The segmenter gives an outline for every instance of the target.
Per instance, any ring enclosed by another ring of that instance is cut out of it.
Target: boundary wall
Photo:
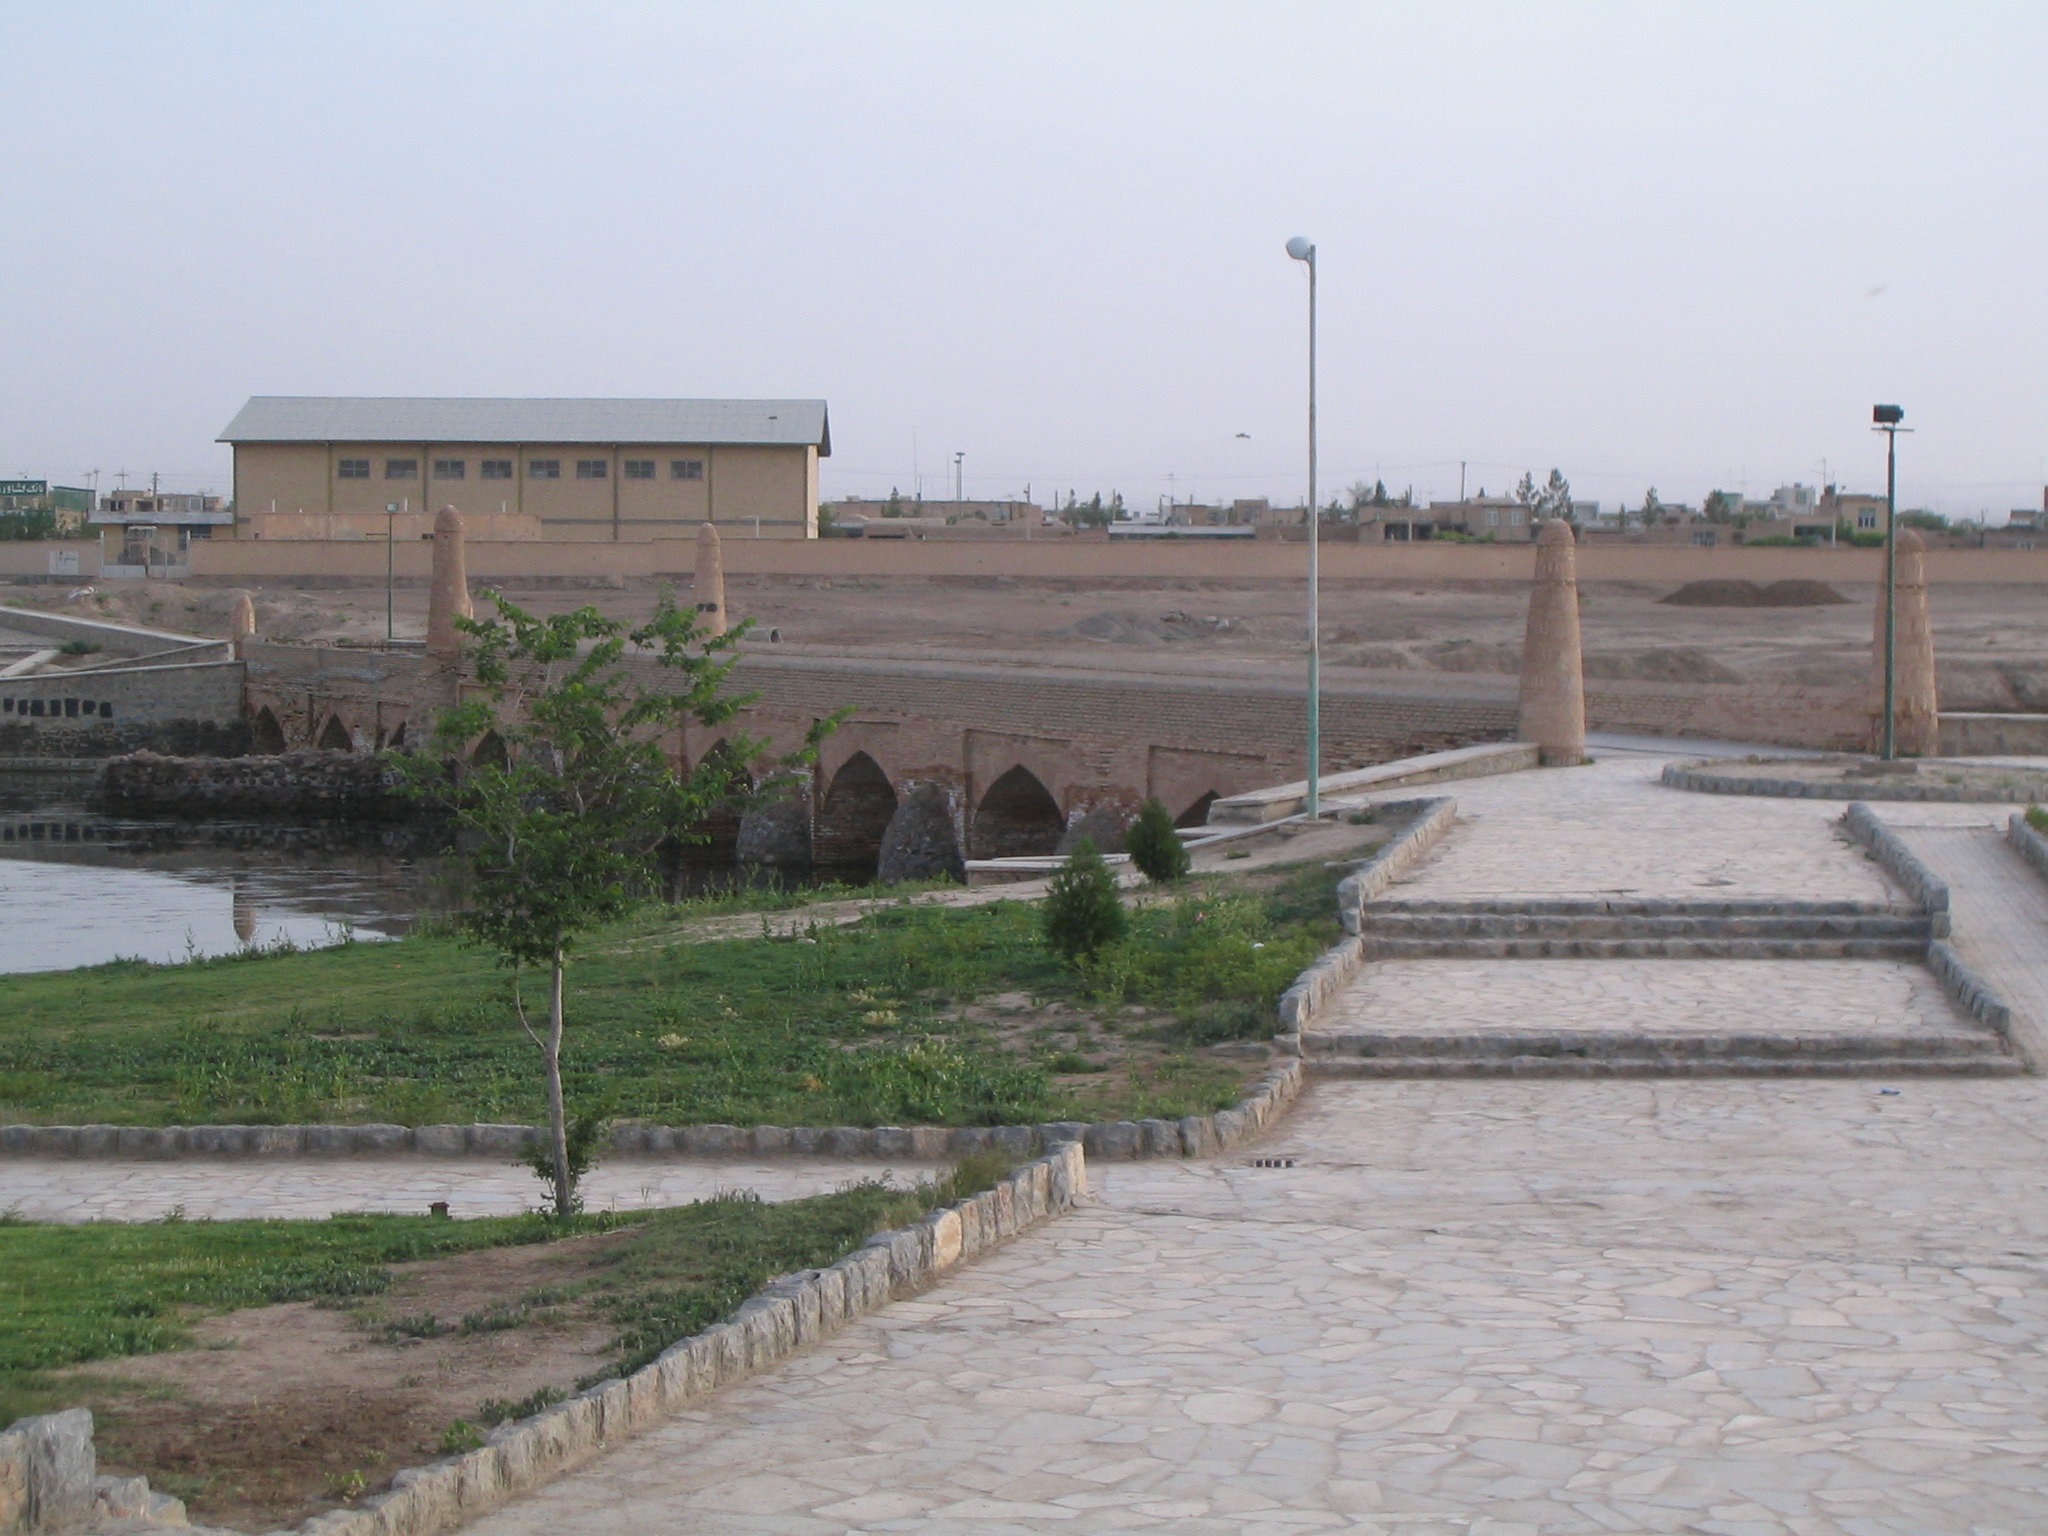
[[[1116,580],[1280,581],[1306,579],[1307,546],[1272,542],[1110,542],[1077,537],[1044,540],[756,540],[733,528],[722,540],[725,575],[913,579],[1013,578],[1097,583]],[[1774,580],[1796,578],[1872,584],[1882,576],[1882,550],[1656,546],[1620,547],[1585,544],[1577,549],[1578,580],[1675,584],[1702,579]],[[588,580],[690,576],[695,564],[695,537],[638,543],[467,540],[464,553],[471,581]],[[191,576],[214,581],[298,579],[371,584],[385,581],[385,542],[212,540],[190,546]],[[1320,551],[1324,580],[1531,581],[1535,545],[1332,544]],[[2048,584],[2048,550],[1932,549],[1924,556],[1929,583]],[[398,578],[424,582],[430,574],[431,544],[402,540],[392,553]]]

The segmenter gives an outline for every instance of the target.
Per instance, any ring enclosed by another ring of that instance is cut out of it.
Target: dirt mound
[[[1836,591],[1826,583],[1807,579],[1788,579],[1774,582],[1762,588],[1760,594],[1760,606],[1783,607],[1801,607],[1846,604],[1852,601]]]
[[[1664,604],[1707,607],[1804,607],[1846,603],[1850,601],[1824,582],[1804,579],[1779,580],[1764,586],[1749,581],[1733,579],[1707,579],[1690,582],[1658,601]]]

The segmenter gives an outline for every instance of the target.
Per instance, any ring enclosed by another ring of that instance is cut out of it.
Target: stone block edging
[[[1937,939],[1928,946],[1926,963],[1953,1002],[1980,1022],[2010,1042],[2012,1036],[2010,1008],[1985,980],[1972,970],[1947,942]]]
[[[1708,768],[1700,764],[1670,763],[1661,771],[1661,782],[1669,787],[1704,793],[1832,800],[1961,803],[2010,803],[2010,794],[1960,785],[1847,781],[1783,779],[1762,775],[1746,775]]]
[[[991,1149],[1019,1159],[1046,1153],[1065,1141],[1080,1142],[1091,1159],[1211,1156],[1263,1131],[1300,1091],[1299,1063],[1282,1060],[1233,1107],[1208,1115],[1130,1122],[1068,1122],[990,1127],[802,1127],[706,1125],[678,1127],[617,1126],[612,1137],[613,1154],[729,1158],[799,1156],[823,1159],[933,1161]],[[149,1127],[17,1125],[0,1126],[0,1155],[136,1159],[199,1157],[333,1157],[385,1154],[516,1158],[541,1140],[542,1128],[519,1125],[320,1125]]]
[[[1948,887],[1885,825],[1868,804],[1860,801],[1850,804],[1841,820],[1847,835],[1872,853],[1878,862],[1910,892],[1932,919],[1932,930],[1936,938],[1946,937],[1949,931],[1950,892]]]
[[[668,1347],[657,1359],[625,1379],[609,1379],[533,1416],[494,1428],[480,1449],[399,1471],[390,1489],[349,1508],[325,1512],[275,1536],[430,1536],[480,1515],[591,1460],[607,1449],[753,1373],[772,1366],[891,1301],[927,1290],[954,1268],[1075,1205],[1086,1192],[1086,1162],[1079,1141],[1061,1142],[990,1189],[930,1213],[911,1226],[882,1233],[826,1269],[802,1271],[771,1282],[722,1322]],[[40,1421],[26,1420],[0,1438],[0,1502],[6,1497],[8,1444]],[[81,1409],[45,1418],[83,1421],[85,1478],[91,1480],[90,1415]],[[0,1523],[0,1533],[59,1527]]]
[[[0,1536],[100,1530],[118,1522],[134,1522],[146,1528],[187,1526],[182,1501],[150,1490],[145,1478],[98,1475],[91,1411],[75,1408],[18,1420],[0,1434]]]
[[[1377,896],[1412,867],[1447,834],[1456,819],[1456,798],[1446,796],[1425,798],[1417,802],[1423,813],[1398,837],[1392,840],[1362,867],[1337,883],[1339,918],[1348,934],[1358,934],[1360,907]],[[1304,974],[1304,980],[1324,963],[1321,959]],[[1340,945],[1323,958],[1330,959],[1344,946]]]
[[[2027,822],[2023,814],[2015,814],[2009,819],[2005,839],[2035,871],[2044,878],[2048,878],[2048,841]]]

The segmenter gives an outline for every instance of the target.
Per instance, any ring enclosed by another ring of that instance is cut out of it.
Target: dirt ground
[[[520,1308],[584,1280],[621,1233],[536,1246],[495,1249],[392,1268],[394,1286],[371,1305],[351,1310],[297,1303],[238,1311],[197,1322],[194,1348],[110,1361],[77,1374],[106,1384],[93,1394],[102,1471],[149,1475],[152,1485],[187,1500],[195,1520],[254,1531],[274,1529],[385,1486],[394,1472],[444,1454],[443,1437],[458,1419],[476,1424],[484,1399],[515,1401],[542,1388],[566,1388],[598,1369],[614,1330],[572,1301]],[[463,1318],[501,1321],[517,1313],[519,1326],[462,1329]]]
[[[1262,675],[1296,664],[1304,637],[1299,586],[1274,582],[1094,584],[1016,581],[734,578],[727,589],[731,609],[794,651],[983,660],[1161,674]],[[1652,584],[1588,583],[1582,591],[1586,670],[1590,677],[1670,681],[1853,684],[1865,676],[1874,588],[1843,583],[1845,603],[1793,608],[1693,607],[1664,603],[1675,588]],[[1410,686],[1434,679],[1450,689],[1503,689],[1518,667],[1527,589],[1516,583],[1341,582],[1328,585],[1323,601],[1325,664],[1333,683],[1399,676]],[[1932,589],[1944,709],[2048,710],[2048,590],[2020,585],[1957,585]],[[274,585],[253,589],[261,635],[282,640],[381,641],[385,630],[384,593],[370,588],[316,590]],[[235,591],[184,583],[121,583],[70,602],[69,610],[224,635]],[[612,587],[516,589],[509,594],[524,605],[549,613],[589,603],[621,616],[643,615],[656,596],[656,582],[635,581]],[[395,593],[396,633],[415,640],[424,634],[426,589],[416,585]],[[0,602],[63,608],[67,588],[17,582],[0,590]]]

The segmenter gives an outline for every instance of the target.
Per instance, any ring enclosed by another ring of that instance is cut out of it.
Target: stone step
[[[1863,937],[1714,937],[1710,936],[1576,937],[1485,937],[1475,936],[1399,937],[1371,928],[1363,936],[1363,958],[1370,960],[1401,960],[1438,958],[1487,959],[1724,959],[1728,960],[1841,959],[1925,960],[1928,941],[1925,934]]]
[[[1809,901],[1775,898],[1728,898],[1724,899],[1491,896],[1453,899],[1382,899],[1363,904],[1364,916],[1477,915],[1524,915],[1548,917],[1593,917],[1718,918],[1925,917],[1921,908],[1915,904],[1850,901]]]
[[[2012,1057],[1873,1057],[1862,1059],[1783,1057],[1688,1057],[1643,1053],[1579,1058],[1547,1056],[1468,1058],[1382,1056],[1369,1058],[1317,1057],[1306,1062],[1310,1074],[1321,1077],[1415,1078],[1528,1076],[1533,1077],[1995,1077],[2024,1075],[2024,1067]]]
[[[1312,1067],[1339,1060],[1389,1060],[1459,1062],[1541,1059],[1707,1061],[1835,1062],[1863,1066],[1880,1061],[2017,1063],[1997,1034],[1968,1028],[1936,1033],[1874,1030],[1855,1033],[1745,1031],[1691,1034],[1625,1030],[1544,1029],[1532,1028],[1459,1031],[1305,1031],[1300,1039],[1304,1058]]]
[[[1396,914],[1368,910],[1362,915],[1361,932],[1371,939],[1498,938],[1603,938],[1828,939],[1916,940],[1923,948],[1932,936],[1930,920],[1923,914],[1890,913],[1825,916],[1653,916],[1629,914],[1558,914],[1467,912]]]

